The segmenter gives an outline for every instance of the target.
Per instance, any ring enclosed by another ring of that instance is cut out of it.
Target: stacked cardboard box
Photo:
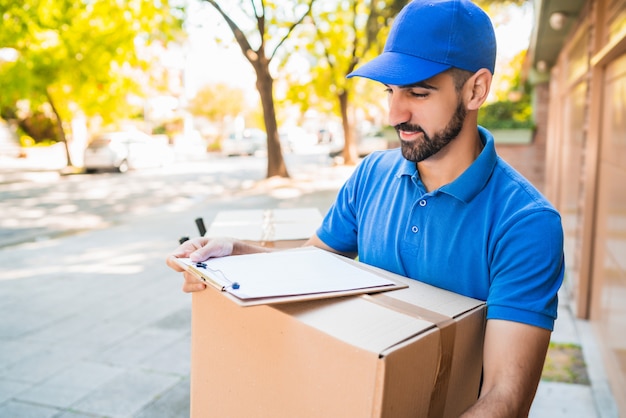
[[[224,236],[233,237],[267,246],[283,248],[289,248],[301,245],[312,235],[322,222],[322,217],[318,209],[314,208],[296,208],[298,209],[235,210],[219,212],[211,224],[205,236],[210,237],[217,237]]]

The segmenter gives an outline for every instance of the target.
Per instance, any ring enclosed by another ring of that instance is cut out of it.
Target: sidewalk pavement
[[[33,182],[49,182],[58,179],[62,174],[66,174],[66,156],[62,143],[47,147],[37,147],[29,148],[25,158],[16,158],[0,156],[0,186],[26,181]]]
[[[178,237],[189,231],[192,220],[199,216],[209,220],[226,207],[196,205],[188,208],[155,208],[154,212],[129,224],[0,250],[0,353],[0,417],[83,418],[91,417],[174,418],[189,416],[190,334],[190,296],[180,291],[181,278],[165,266],[164,257],[175,247]],[[618,416],[592,330],[588,323],[573,317],[567,298],[562,294],[559,315],[552,341],[581,345],[591,385],[541,382],[530,418],[614,418]],[[258,203],[258,196],[245,196],[229,203],[241,207]],[[326,192],[322,200],[305,202],[325,212],[330,203]],[[337,170],[338,176],[345,176],[347,171]]]
[[[579,319],[573,315],[570,303],[565,291],[563,290],[559,293],[560,298],[558,316],[551,339],[553,343],[573,344],[581,348],[590,384],[576,384],[556,382],[541,381],[530,413],[530,418],[618,418],[617,407],[610,389],[600,352],[593,330],[588,321]]]

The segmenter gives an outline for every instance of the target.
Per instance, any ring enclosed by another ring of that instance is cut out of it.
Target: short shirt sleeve
[[[506,226],[499,240],[495,243],[492,258],[490,275],[491,279],[487,301],[487,319],[501,319],[524,323],[552,330],[557,314],[558,298],[557,294],[562,282],[564,272],[562,227],[559,214],[550,210],[537,210],[513,220],[511,224]]]
[[[358,232],[356,198],[358,180],[362,166],[361,164],[340,189],[335,201],[327,213],[321,226],[317,231],[317,235],[325,244],[338,251],[343,252],[358,252],[358,241],[357,243]]]

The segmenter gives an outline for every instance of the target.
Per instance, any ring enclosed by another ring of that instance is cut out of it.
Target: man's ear
[[[479,70],[471,77],[467,81],[464,87],[464,93],[467,101],[466,101],[468,110],[476,110],[481,107],[483,103],[487,100],[493,76],[489,70],[483,68]]]

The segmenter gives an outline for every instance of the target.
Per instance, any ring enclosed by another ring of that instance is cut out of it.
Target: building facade
[[[565,251],[567,267],[565,287],[576,315],[590,321],[600,347],[610,386],[621,415],[626,416],[626,0],[534,0],[536,20],[529,51],[528,74],[535,91],[535,113],[538,130],[534,147],[545,150],[545,164],[541,188],[562,214],[566,245]]]

